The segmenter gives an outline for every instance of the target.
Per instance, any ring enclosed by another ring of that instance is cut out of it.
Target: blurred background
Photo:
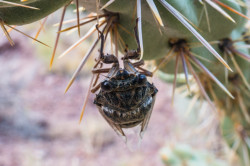
[[[195,166],[227,166],[235,162],[234,155],[221,140],[217,117],[214,111],[209,109],[205,102],[194,104],[180,94],[176,93],[174,105],[171,104],[172,85],[163,82],[155,76],[152,80],[159,91],[147,131],[141,141],[133,141],[126,144],[110,127],[99,113],[93,102],[94,94],[90,94],[82,123],[78,123],[84,99],[88,90],[91,76],[91,69],[98,54],[98,50],[95,51],[68,92],[64,94],[65,89],[71,77],[90,45],[96,36],[94,35],[80,45],[66,56],[60,59],[55,59],[52,70],[49,70],[49,62],[53,49],[44,46],[12,30],[10,33],[16,45],[12,48],[1,31],[0,45],[0,89],[0,166],[78,166],[82,165],[95,166],[128,166],[143,165],[148,166],[155,165],[184,166],[188,165]],[[61,10],[49,16],[40,34],[38,39],[53,47],[58,27],[53,24],[59,23]],[[56,55],[60,54],[78,40],[77,31],[62,33]],[[39,29],[42,21],[16,28],[34,37]],[[65,20],[77,17],[72,7],[68,7]],[[80,29],[82,34],[88,30],[90,26],[84,26]],[[68,26],[77,24],[74,22]],[[87,13],[83,12],[82,17]]]

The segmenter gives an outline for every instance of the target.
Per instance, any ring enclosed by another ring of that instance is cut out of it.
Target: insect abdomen
[[[153,101],[151,96],[147,96],[143,101],[142,100],[139,106],[134,109],[125,111],[120,109],[121,108],[110,106],[111,105],[102,106],[101,108],[106,116],[110,119],[112,119],[113,122],[117,124],[128,125],[127,127],[128,127],[132,124],[136,124],[142,122],[147,114],[150,110],[152,105],[152,101]]]

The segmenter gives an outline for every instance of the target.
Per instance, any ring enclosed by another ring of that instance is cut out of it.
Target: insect
[[[105,79],[90,90],[93,94],[99,90],[99,91],[94,100],[94,104],[98,107],[99,111],[104,118],[108,123],[114,130],[118,135],[125,136],[123,128],[131,128],[138,125],[141,125],[140,134],[141,139],[143,134],[147,127],[152,111],[155,100],[156,93],[158,92],[157,88],[152,84],[147,81],[147,76],[152,77],[152,73],[141,67],[144,63],[144,61],[140,60],[140,48],[139,39],[137,33],[137,22],[134,30],[136,39],[138,47],[137,50],[131,50],[125,49],[125,55],[120,59],[123,63],[123,68],[121,68],[117,57],[112,54],[105,54],[105,56],[103,52],[104,42],[104,37],[103,33],[98,30],[100,34],[101,42],[99,61],[98,62],[105,64],[112,64],[112,68],[102,68],[101,64],[99,68],[94,68],[92,71],[93,73],[98,75],[102,73],[108,73]],[[132,64],[131,60],[136,60],[138,61]]]

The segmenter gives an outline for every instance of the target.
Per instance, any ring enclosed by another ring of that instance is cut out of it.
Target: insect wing
[[[146,116],[141,125],[141,129],[140,134],[141,140],[143,137],[143,135],[147,128],[151,115],[154,105],[156,96],[155,94],[151,99],[152,100],[148,100],[147,103],[144,104],[149,104],[150,101],[151,103],[151,107],[149,111]]]
[[[99,111],[104,118],[107,122],[119,136],[125,136],[125,135],[122,129],[121,129],[120,125],[115,124],[115,123],[108,119],[108,118],[104,113],[103,109],[99,106],[97,106]]]

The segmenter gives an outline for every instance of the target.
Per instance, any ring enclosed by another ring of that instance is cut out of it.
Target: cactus
[[[111,34],[116,35],[117,40],[113,40],[117,49],[123,52],[125,43],[131,48],[136,48],[134,36],[130,35],[135,25],[135,19],[139,17],[139,36],[144,60],[154,60],[157,66],[154,72],[159,70],[159,76],[163,79],[174,84],[173,93],[174,94],[176,85],[186,84],[191,97],[200,94],[200,98],[205,98],[213,109],[218,111],[221,118],[221,126],[222,134],[230,147],[235,150],[242,160],[242,165],[250,165],[250,106],[249,101],[250,91],[249,50],[244,45],[249,44],[250,33],[245,27],[246,22],[250,19],[246,16],[247,8],[244,0],[147,0],[143,1],[139,0],[101,0],[99,4],[92,0],[77,0],[77,5],[81,5],[85,7],[87,11],[93,12],[97,12],[99,16],[89,16],[82,24],[88,23],[88,19],[93,18],[92,22],[100,19],[98,26],[113,24],[115,28],[112,29]],[[0,1],[0,15],[2,27],[10,41],[4,25],[21,25],[33,22],[46,16],[61,7],[69,4],[70,0],[59,0],[55,1],[43,0],[30,0],[21,3],[26,7],[7,4]],[[80,65],[69,84],[68,89],[88,58],[85,58]],[[62,54],[63,56],[85,39],[84,36],[74,45]],[[97,39],[93,44],[86,57],[90,55],[99,40]],[[51,65],[52,65],[57,43],[56,42],[52,57]],[[88,32],[86,37],[95,31],[95,27]],[[185,81],[178,76],[184,72]],[[77,25],[68,29],[79,27],[79,18]],[[34,9],[27,8],[27,6],[37,7]],[[198,91],[193,89],[193,87],[198,87]],[[20,2],[16,0],[10,2]]]
[[[12,2],[24,5],[31,7],[35,7],[36,8],[31,8],[20,6],[18,6],[14,4],[13,5],[1,2],[0,3],[0,8],[1,6],[0,13],[0,17],[2,21],[6,24],[13,25],[22,25],[31,23],[41,19],[52,13],[63,6],[64,6],[70,2],[72,1],[70,0],[58,0],[54,1],[48,0],[30,0],[22,2],[22,3],[18,0],[12,0],[8,2]]]
[[[166,166],[211,166],[209,165],[218,166],[224,166],[228,165],[228,164],[218,159],[215,159],[215,157],[207,152],[205,151],[200,151],[193,148],[185,144],[180,144],[176,145],[168,145],[161,149],[160,154],[163,161]]]

